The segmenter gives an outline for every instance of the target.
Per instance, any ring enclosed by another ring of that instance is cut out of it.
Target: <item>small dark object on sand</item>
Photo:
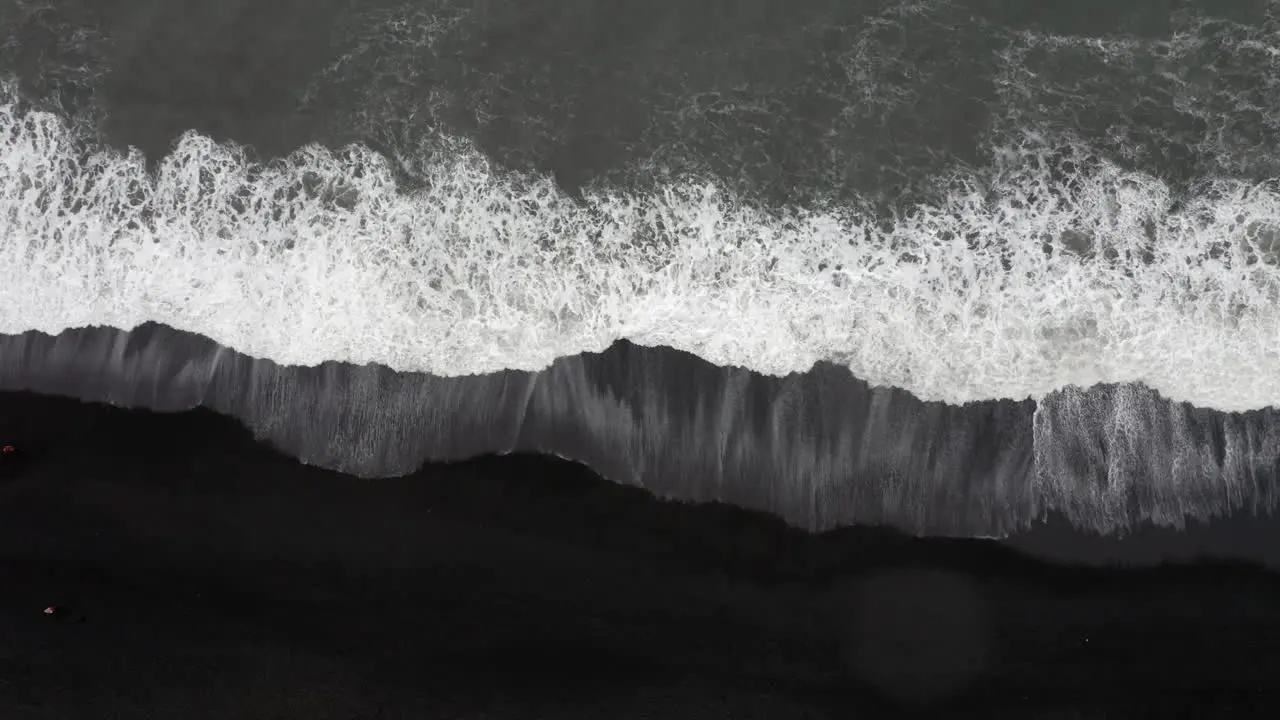
[[[0,479],[11,477],[15,477],[25,458],[18,448],[19,447],[9,444],[0,445]]]
[[[57,619],[73,623],[80,623],[85,620],[84,615],[77,613],[73,613],[63,606],[53,605],[49,605],[44,608],[43,613],[45,615]]]

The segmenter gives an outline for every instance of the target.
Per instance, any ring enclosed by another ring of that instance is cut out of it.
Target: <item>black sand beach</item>
[[[1269,343],[1280,334],[1280,83],[1280,13],[1275,0],[956,0],[620,1],[586,0],[0,0],[0,389],[1,408],[0,531],[0,720],[828,718],[1274,718],[1280,672],[1280,524],[1266,515],[1280,497],[1280,387]]]
[[[720,718],[1253,716],[1275,702],[1274,675],[1280,668],[1280,579],[1255,565],[1224,563],[1116,570],[1050,565],[983,540],[914,539],[868,528],[808,536],[764,515],[723,507],[658,502],[642,491],[607,484],[580,466],[549,457],[514,456],[427,467],[410,477],[366,481],[304,466],[255,443],[245,430],[213,413],[151,414],[23,394],[0,396],[0,435],[18,451],[5,454],[0,504],[0,700],[6,718]]]

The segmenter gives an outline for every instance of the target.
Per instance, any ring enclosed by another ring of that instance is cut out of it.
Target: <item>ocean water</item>
[[[1057,511],[1079,527],[1105,533],[1274,508],[1280,438],[1280,8],[1271,1],[1012,2],[999,0],[603,3],[545,1],[112,3],[5,0],[0,30],[0,386],[165,410],[205,405],[241,420],[263,439],[304,461],[371,478],[408,473],[423,462],[529,449],[574,458],[610,479],[684,501],[720,500],[776,513],[808,530],[877,522],[920,533],[999,537]]]

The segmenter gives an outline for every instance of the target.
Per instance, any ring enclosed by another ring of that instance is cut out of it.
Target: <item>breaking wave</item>
[[[887,219],[838,208],[773,208],[747,202],[706,181],[693,179],[648,193],[593,191],[571,198],[546,177],[502,171],[462,140],[441,140],[424,156],[421,188],[398,185],[392,160],[362,146],[334,151],[311,145],[278,162],[256,163],[241,148],[190,132],[151,170],[142,156],[106,149],[56,114],[22,108],[11,85],[0,99],[0,260],[7,278],[0,288],[0,333],[101,326],[129,329],[150,321],[207,336],[222,345],[288,366],[337,361],[448,376],[546,368],[558,357],[603,350],[617,340],[688,351],[714,363],[780,376],[830,361],[875,386],[901,387],[921,399],[953,403],[1042,397],[1060,388],[1141,382],[1171,399],[1228,412],[1280,405],[1280,362],[1273,339],[1280,335],[1280,188],[1270,183],[1206,181],[1190,199],[1178,200],[1159,179],[1119,168],[1081,145],[1050,147],[1033,135],[996,153],[998,163],[982,171],[956,171],[943,182],[951,191],[935,204],[917,204]]]

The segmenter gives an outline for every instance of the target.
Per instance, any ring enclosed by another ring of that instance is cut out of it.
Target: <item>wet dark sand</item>
[[[810,537],[771,518],[724,507],[670,504],[601,481],[581,466],[542,457],[516,456],[429,467],[411,477],[363,481],[304,466],[257,443],[238,424],[206,411],[160,416],[24,394],[0,394],[0,438],[20,451],[5,454],[0,492],[0,704],[5,718],[465,718],[1116,717],[1189,712],[1198,717],[1234,717],[1268,708],[1280,662],[1280,579],[1258,568],[1223,565],[1120,571],[1049,566],[986,541],[918,540],[866,528]]]

